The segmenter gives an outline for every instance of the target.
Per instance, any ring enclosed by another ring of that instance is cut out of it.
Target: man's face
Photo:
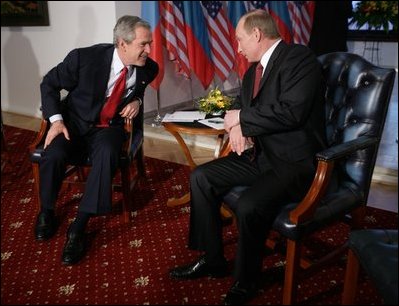
[[[135,29],[136,34],[136,38],[129,44],[123,41],[122,40],[121,45],[125,60],[125,65],[129,65],[144,66],[147,58],[151,50],[152,36],[151,31],[143,27],[139,27]]]
[[[248,34],[244,28],[244,21],[241,19],[238,23],[236,29],[236,39],[238,43],[238,52],[244,56],[246,57],[249,62],[255,62],[259,60],[257,56],[259,51],[258,49],[258,45],[256,35],[256,31],[260,31],[258,29],[254,29],[249,32]]]

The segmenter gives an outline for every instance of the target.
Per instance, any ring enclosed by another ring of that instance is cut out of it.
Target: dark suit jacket
[[[258,165],[264,169],[273,168],[276,174],[284,181],[292,181],[292,176],[299,172],[304,171],[309,178],[313,177],[315,166],[315,154],[325,147],[325,129],[324,84],[319,63],[311,50],[301,45],[288,45],[282,40],[276,48],[269,61],[261,80],[259,92],[256,97],[252,99],[256,63],[249,68],[244,77],[240,94],[233,108],[241,108],[240,120],[243,136],[254,137],[257,149],[260,154]]]
[[[74,49],[67,55],[63,61],[45,75],[41,84],[42,108],[44,118],[48,118],[57,113],[62,113],[67,126],[75,133],[83,135],[98,122],[101,110],[106,100],[105,94],[107,87],[114,48],[114,44],[99,44],[90,47]],[[137,66],[136,83],[132,91],[121,103],[118,109],[120,110],[127,104],[137,97],[143,101],[144,93],[146,87],[156,76],[158,72],[158,64],[148,57],[145,66],[141,67]],[[64,89],[69,92],[67,96],[61,104],[60,93],[60,89]],[[122,120],[117,115],[113,122],[118,125]],[[141,107],[141,117],[143,107]]]

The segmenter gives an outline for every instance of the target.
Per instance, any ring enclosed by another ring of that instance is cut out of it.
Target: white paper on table
[[[193,121],[204,119],[206,115],[204,112],[196,111],[177,111],[173,113],[166,113],[162,121],[163,122],[195,122]]]
[[[219,117],[214,117],[216,118],[212,118],[200,120],[198,122],[208,126],[215,129],[224,129],[224,119]]]

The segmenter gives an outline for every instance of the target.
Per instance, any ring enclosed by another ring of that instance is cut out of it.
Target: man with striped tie
[[[64,60],[45,75],[41,84],[42,106],[43,117],[49,121],[51,125],[45,140],[43,157],[39,166],[40,178],[40,194],[41,210],[37,218],[34,231],[36,240],[41,241],[53,238],[59,224],[55,212],[55,204],[64,176],[67,160],[78,158],[83,154],[88,154],[92,161],[92,166],[86,182],[86,188],[78,208],[77,216],[69,227],[61,261],[67,265],[76,264],[84,257],[86,249],[86,240],[85,229],[91,216],[104,214],[111,211],[111,183],[118,167],[119,155],[125,136],[123,125],[124,118],[134,118],[139,114],[146,87],[158,74],[158,64],[148,57],[152,41],[151,27],[147,22],[136,16],[122,16],[114,27],[114,44],[98,44],[90,47],[74,49],[66,56]],[[61,102],[59,92],[63,89],[69,93]]]

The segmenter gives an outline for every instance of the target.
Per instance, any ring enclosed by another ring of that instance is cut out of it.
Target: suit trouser
[[[286,203],[289,193],[286,186],[271,169],[260,172],[256,162],[251,162],[248,156],[244,153],[241,157],[233,153],[228,156],[198,166],[193,172],[190,179],[191,189],[191,207],[189,237],[189,248],[205,252],[205,258],[208,263],[215,265],[223,259],[222,222],[220,210],[223,195],[234,186],[250,186],[239,199],[237,205],[236,216],[239,236],[235,261],[234,276],[236,280],[244,282],[253,281],[259,277],[262,269],[265,239],[275,217],[283,202]]]
[[[80,136],[70,135],[71,140],[68,141],[63,134],[58,135],[50,144],[45,151],[39,167],[40,175],[40,197],[43,208],[54,209],[55,204],[64,178],[66,167],[70,162],[85,160],[89,155],[92,162],[91,168],[87,178],[85,189],[81,202],[79,206],[79,211],[92,214],[105,214],[111,210],[112,184],[112,180],[118,168],[120,152],[125,137],[125,133],[123,127],[111,127],[109,128],[94,128],[84,136]]]

